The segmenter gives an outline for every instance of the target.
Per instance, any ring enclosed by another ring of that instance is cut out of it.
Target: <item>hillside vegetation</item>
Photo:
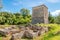
[[[46,34],[40,36],[40,37],[35,38],[32,40],[60,40],[60,24],[36,24],[39,26],[46,26],[50,28],[48,29],[50,29],[48,33],[44,33]]]
[[[21,12],[14,13],[10,12],[0,12],[0,25],[19,25],[31,23],[32,19],[31,20],[32,15],[30,14],[30,10],[25,8],[23,8],[19,11]],[[49,13],[49,18],[48,16],[49,23],[55,23],[60,24],[60,14],[56,16],[51,15],[51,13]]]
[[[0,12],[0,30],[2,27],[2,29],[6,27],[9,27],[9,25],[21,25],[25,26],[27,24],[31,23],[31,17],[30,10],[23,8],[22,8],[19,13],[15,13],[7,12]],[[47,19],[49,19],[49,23],[53,23],[51,24],[36,24],[36,25],[45,27],[46,25],[49,29],[50,30],[46,33],[45,33],[42,35],[36,38],[33,38],[33,40],[60,40],[60,14],[56,16],[52,16],[50,12],[49,14],[49,18]],[[2,40],[2,36],[0,36],[0,40]]]
[[[42,35],[38,37],[32,39],[35,40],[60,40],[60,24],[35,24],[38,26],[42,26],[43,27],[47,26],[49,28],[49,32],[45,33]],[[2,40],[2,36],[0,36],[0,40]],[[9,25],[4,26],[7,27]],[[1,26],[0,25],[0,27],[1,27]],[[27,40],[27,39],[26,38],[26,40]],[[28,40],[29,40],[29,39],[28,38]]]

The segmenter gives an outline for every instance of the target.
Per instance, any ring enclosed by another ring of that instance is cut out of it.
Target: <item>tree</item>
[[[50,23],[54,23],[54,21],[55,21],[53,16],[52,16],[50,12],[49,13],[49,18],[48,16],[49,22]]]
[[[24,17],[30,14],[30,11],[28,9],[22,8],[20,11],[21,13]]]
[[[55,22],[55,23],[60,24],[60,13],[57,17],[56,15]]]
[[[20,12],[22,13],[16,13],[4,12],[0,12],[0,24],[4,24],[13,25],[26,24],[31,22],[31,17],[30,13],[28,9],[25,9]]]
[[[13,19],[15,24],[18,24],[16,25],[21,24],[22,24],[23,21],[20,21],[24,18],[23,17],[20,13],[15,13],[14,16],[15,14],[15,19]]]
[[[0,24],[4,24],[5,22],[6,18],[2,16],[0,16]]]
[[[31,22],[31,18],[30,11],[28,9],[22,8],[20,11],[22,15],[24,20],[22,21],[26,24]]]
[[[1,21],[0,20],[1,24],[0,22],[1,25],[2,23],[3,20],[4,21],[3,24],[12,24],[12,13],[6,12],[0,12],[0,16],[1,16],[2,21]]]

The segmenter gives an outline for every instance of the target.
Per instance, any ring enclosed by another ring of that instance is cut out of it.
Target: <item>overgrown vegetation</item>
[[[60,14],[56,16],[53,16],[49,11],[49,18],[48,16],[49,22],[50,23],[55,23],[60,24]]]
[[[40,36],[33,39],[34,40],[60,40],[60,24],[35,24],[39,26],[46,27],[46,26],[50,29],[49,32],[46,33]],[[1,40],[2,40],[2,37],[0,37]]]
[[[2,40],[2,37],[0,37],[0,40]]]
[[[31,18],[30,11],[27,9],[23,9],[25,8],[21,9],[20,13],[16,13],[4,12],[0,12],[0,24],[5,25],[6,24],[13,25],[26,24],[31,22]]]
[[[46,24],[48,25],[44,24],[37,24],[38,26],[42,25],[40,26],[46,26],[50,28],[49,32],[44,34],[45,35],[42,35],[39,37],[32,39],[35,40],[60,40],[60,25],[58,24]]]
[[[0,25],[25,25],[29,23],[31,23],[31,18],[30,11],[28,9],[22,8],[24,9],[21,9],[19,13],[15,13],[5,12],[0,12]],[[45,26],[50,27],[50,28],[49,32],[44,34],[45,35],[42,35],[39,37],[32,39],[35,40],[60,40],[60,33],[58,33],[60,30],[60,24],[59,26],[60,22],[60,14],[57,16],[52,16],[49,12],[49,23],[54,23],[52,24],[35,24],[39,26],[40,26],[40,25],[44,27]],[[2,40],[2,37],[0,37],[0,40]],[[2,28],[4,28],[3,26]],[[54,24],[55,23],[57,24]]]
[[[22,8],[19,13],[15,13],[7,12],[0,12],[0,24],[3,25],[7,25],[5,24],[11,25],[15,25],[26,24],[31,23],[31,15],[29,10],[28,9]],[[49,16],[48,20],[49,18],[49,23],[55,23],[60,24],[60,14],[57,16],[52,16],[50,12],[49,11]]]

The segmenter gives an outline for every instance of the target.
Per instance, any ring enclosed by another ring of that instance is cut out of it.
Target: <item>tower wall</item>
[[[44,5],[39,5],[41,6],[33,7],[32,12],[32,24],[41,23],[48,23],[48,8]]]

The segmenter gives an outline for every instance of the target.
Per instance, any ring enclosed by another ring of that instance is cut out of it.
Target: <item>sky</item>
[[[44,4],[48,7],[48,11],[51,12],[52,15],[58,15],[60,12],[60,0],[2,0],[2,2],[3,6],[2,11],[15,12],[20,12],[20,9],[25,8],[29,9],[30,11],[31,14],[32,12],[32,7],[38,6],[39,5]]]

